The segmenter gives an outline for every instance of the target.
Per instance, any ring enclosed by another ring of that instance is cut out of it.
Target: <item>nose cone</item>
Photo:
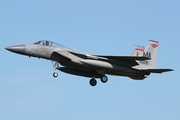
[[[12,46],[5,48],[6,50],[16,53],[21,54],[25,54],[25,45],[15,45],[17,46]]]

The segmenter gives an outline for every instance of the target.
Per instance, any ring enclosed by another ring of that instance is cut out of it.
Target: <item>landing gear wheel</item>
[[[52,59],[51,63],[52,62],[55,73],[54,71],[53,75],[55,78],[58,77],[58,72],[57,74],[56,69],[60,68],[59,67],[59,63],[57,61],[53,61]]]
[[[100,78],[102,83],[106,83],[108,81],[108,77],[105,75]]]
[[[58,73],[54,72],[53,75],[55,78],[58,77]]]
[[[91,79],[89,82],[91,86],[95,86],[97,83],[96,79]]]

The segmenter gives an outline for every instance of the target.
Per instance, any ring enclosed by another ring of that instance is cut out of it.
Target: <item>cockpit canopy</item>
[[[50,41],[44,40],[40,40],[42,41],[39,41],[33,44],[48,46],[63,46],[61,45]]]

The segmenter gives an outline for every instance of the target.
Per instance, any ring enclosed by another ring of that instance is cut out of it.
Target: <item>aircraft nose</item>
[[[25,54],[25,45],[15,45],[17,46],[12,46],[5,48],[6,50],[16,53],[21,54]]]

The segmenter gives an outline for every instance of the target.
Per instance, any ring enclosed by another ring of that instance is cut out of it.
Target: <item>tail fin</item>
[[[154,69],[155,67],[156,59],[158,48],[159,42],[154,40],[148,40],[151,42],[149,44],[141,54],[141,55],[138,56],[143,56],[151,58],[150,60],[140,61],[138,61],[139,65],[134,67],[134,68],[139,69]]]
[[[132,56],[142,56],[143,53],[145,48],[144,47],[139,45],[134,45],[137,46],[131,55]]]

